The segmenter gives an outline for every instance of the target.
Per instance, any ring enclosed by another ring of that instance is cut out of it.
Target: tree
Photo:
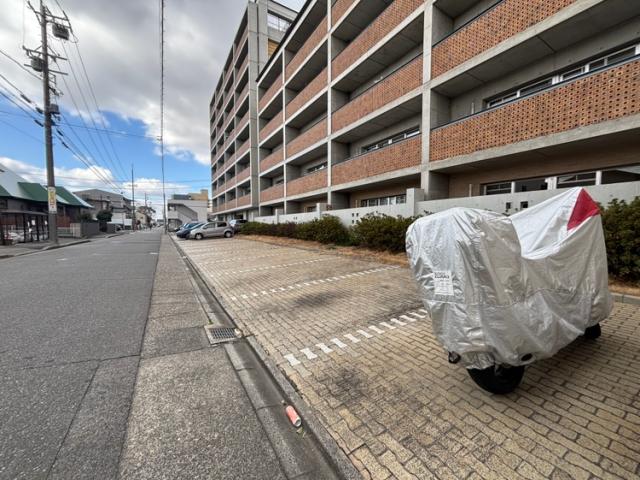
[[[100,210],[96,215],[97,220],[101,223],[107,223],[111,221],[112,217],[112,212],[108,210]]]

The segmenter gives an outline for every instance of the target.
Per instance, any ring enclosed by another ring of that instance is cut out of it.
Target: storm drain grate
[[[206,333],[210,343],[214,344],[226,342],[236,339],[240,337],[240,332],[238,329],[230,327],[215,327],[211,325],[207,325],[205,328]]]

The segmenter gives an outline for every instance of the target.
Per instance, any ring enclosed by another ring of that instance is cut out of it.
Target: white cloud
[[[148,134],[155,136],[159,133],[159,1],[112,0],[108,1],[58,0],[70,18],[101,109],[116,113],[126,119],[136,119],[144,122]],[[165,4],[165,142],[168,151],[183,160],[192,156],[201,164],[209,165],[209,149],[208,104],[246,4],[245,0],[173,0]],[[22,63],[27,63],[21,47],[23,42],[30,47],[37,46],[39,33],[34,14],[27,8],[23,8],[23,0],[1,0],[4,8],[0,19],[0,47]],[[41,88],[38,82],[1,55],[0,69],[35,100],[40,101]],[[66,93],[59,102],[72,112],[86,116],[86,110],[71,74],[65,80],[59,79],[58,87]],[[81,76],[82,68],[72,43],[65,43],[66,49],[76,74]],[[286,0],[285,4],[297,8],[303,4],[303,0]],[[56,39],[51,45],[64,56],[60,42]],[[66,62],[60,62],[60,69],[72,73]],[[86,90],[84,95],[92,108],[90,92]],[[56,13],[58,8],[49,0],[49,7]],[[77,110],[71,101],[72,94],[78,105]]]

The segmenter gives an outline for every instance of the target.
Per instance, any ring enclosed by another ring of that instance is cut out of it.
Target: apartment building
[[[258,175],[257,87],[256,82],[259,71],[267,62],[270,55],[275,51],[297,13],[292,10],[272,0],[249,0],[210,103],[211,188],[212,192],[212,212],[232,218],[248,218],[257,212],[259,200]]]
[[[597,200],[605,202],[614,197],[629,199],[640,193],[640,157],[636,152],[640,143],[640,2],[608,0],[308,0],[257,78],[257,177],[253,191],[259,188],[259,220],[303,221],[328,209],[347,222],[369,211],[412,214],[461,204],[511,213],[552,195],[557,188],[588,185]]]

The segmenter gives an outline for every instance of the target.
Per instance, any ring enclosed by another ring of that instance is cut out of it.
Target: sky
[[[75,191],[90,188],[99,188],[131,194],[132,170],[136,202],[144,199],[160,213],[162,209],[161,167],[159,142],[160,126],[160,67],[159,0],[45,0],[53,15],[68,15],[74,34],[67,42],[49,36],[51,49],[62,58],[51,67],[68,75],[56,74],[56,88],[62,95],[55,99],[62,114],[54,130],[54,151],[56,182]],[[209,102],[247,2],[243,0],[165,0],[165,84],[164,129],[166,195],[210,188],[209,145]],[[42,106],[42,83],[25,64],[28,60],[22,46],[34,49],[40,45],[40,27],[26,0],[0,0],[3,13],[0,17],[0,163],[30,181],[46,183],[43,128],[35,122],[43,117],[35,109]],[[298,10],[305,0],[279,0],[283,4]],[[30,0],[37,7],[39,0]]]

